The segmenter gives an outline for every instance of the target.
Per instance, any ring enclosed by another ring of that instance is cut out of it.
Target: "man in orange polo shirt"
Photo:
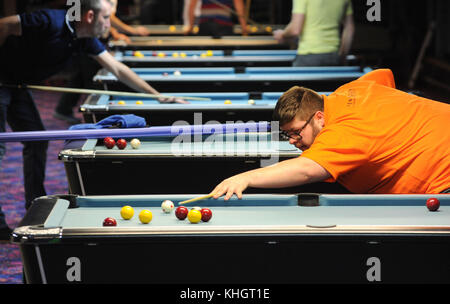
[[[322,96],[306,88],[294,87],[283,94],[278,101],[274,113],[274,119],[279,121],[281,130],[291,143],[303,151],[300,157],[280,162],[272,166],[253,170],[228,178],[218,185],[212,192],[215,199],[225,194],[225,200],[229,199],[234,193],[240,198],[247,187],[264,188],[281,188],[321,181],[340,183],[353,193],[393,194],[442,193],[450,191],[450,105],[412,95],[396,89],[392,72],[386,68],[371,72],[354,81],[342,86],[329,96]]]

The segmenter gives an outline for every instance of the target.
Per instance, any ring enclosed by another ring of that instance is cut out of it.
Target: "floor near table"
[[[22,160],[22,145],[15,142],[13,143],[7,143],[7,151],[4,159],[1,164],[0,173],[0,191],[1,195],[0,204],[5,215],[8,225],[13,229],[18,225],[25,213],[24,202]],[[63,163],[58,160],[58,152],[63,148],[63,141],[54,141],[49,144],[46,174],[46,179],[45,186],[48,194],[59,194],[68,192],[68,186]],[[10,244],[0,244],[0,284],[18,284],[22,283],[22,263],[20,257],[19,246]],[[67,129],[69,126],[66,122],[53,118],[53,113],[59,99],[60,93],[46,93],[34,91],[33,94],[42,119],[47,129],[52,130],[60,130]],[[76,112],[75,116],[81,119],[81,114]]]

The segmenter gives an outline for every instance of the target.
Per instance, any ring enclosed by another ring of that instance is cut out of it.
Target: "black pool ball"
[[[105,218],[103,222],[103,226],[116,226],[117,224],[117,223],[115,219],[111,217],[106,217],[108,218]]]
[[[113,138],[109,137],[105,137],[107,138],[104,138],[103,142],[106,148],[111,149],[115,146],[115,142]]]
[[[429,211],[435,211],[439,209],[440,205],[440,201],[436,198],[430,198],[426,201],[426,205]]]

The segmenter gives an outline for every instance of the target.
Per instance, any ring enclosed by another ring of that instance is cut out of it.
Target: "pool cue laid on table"
[[[42,141],[47,140],[63,140],[86,139],[99,139],[107,137],[120,137],[124,138],[141,137],[168,136],[174,137],[179,136],[194,135],[198,134],[205,135],[220,134],[237,133],[260,132],[267,132],[271,129],[269,122],[253,122],[249,123],[214,124],[194,125],[158,126],[142,128],[92,129],[64,130],[30,131],[14,132],[0,132],[0,142]]]
[[[209,195],[202,196],[195,198],[194,198],[180,202],[177,204],[181,205],[197,201],[202,200],[208,199],[212,197],[214,195],[212,194],[207,194]]]
[[[86,89],[74,88],[56,87],[50,86],[28,85],[17,85],[1,84],[0,82],[0,86],[15,88],[33,89],[47,91],[51,91],[68,93],[87,94],[107,95],[120,96],[131,97],[154,98],[154,99],[161,98],[172,98],[190,100],[207,101],[211,101],[211,98],[197,97],[175,96],[160,95],[144,93],[132,92],[114,91],[100,90]]]

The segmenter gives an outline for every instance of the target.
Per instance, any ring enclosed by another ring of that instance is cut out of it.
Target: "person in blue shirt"
[[[54,10],[46,9],[30,13],[25,13],[0,19],[0,83],[7,84],[30,84],[42,81],[62,70],[70,63],[75,54],[85,53],[91,56],[102,66],[111,72],[121,81],[136,91],[153,94],[160,94],[125,65],[119,62],[109,53],[105,49],[98,39],[104,33],[109,30],[112,6],[108,0],[81,0],[80,20],[71,21],[69,14],[64,10]],[[31,94],[27,89],[11,88],[11,86],[0,86],[0,132],[6,132],[6,121],[13,131],[39,131],[45,128]],[[44,187],[46,161],[48,142],[44,141],[23,142],[23,163],[25,198],[25,208],[29,207],[33,199],[47,194]],[[6,238],[10,230],[6,224],[4,215],[0,210],[0,240]],[[5,145],[0,143],[0,163],[3,158],[5,151]],[[160,99],[159,102],[177,102],[184,103],[184,100],[176,100]]]

